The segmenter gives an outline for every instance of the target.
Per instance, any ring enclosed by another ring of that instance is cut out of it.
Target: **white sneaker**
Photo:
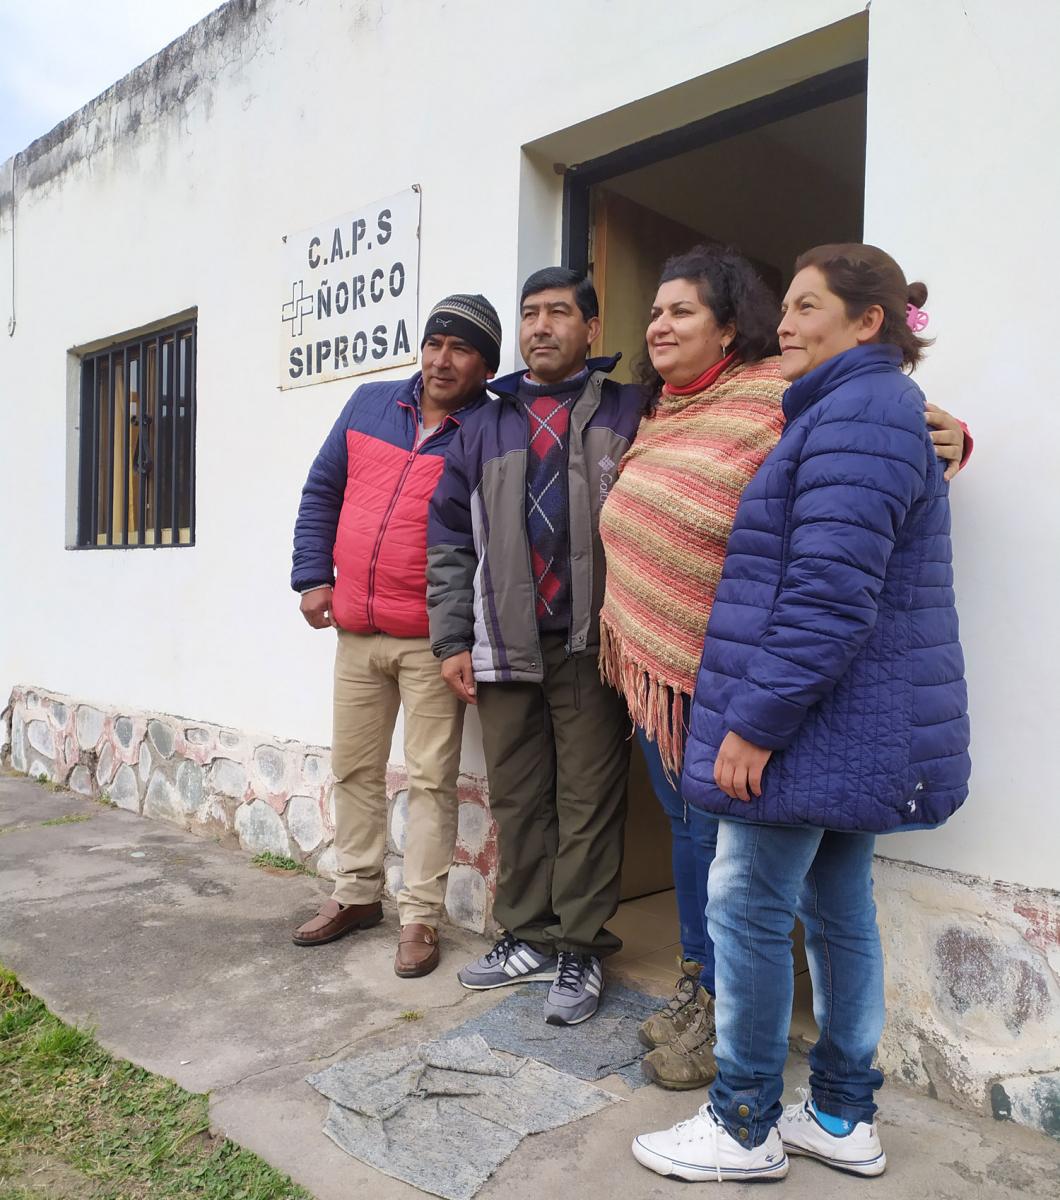
[[[773,1127],[763,1143],[754,1147],[746,1147],[733,1137],[716,1116],[710,1105],[703,1105],[695,1116],[666,1130],[637,1136],[632,1145],[633,1155],[641,1164],[662,1175],[690,1181],[780,1179],[788,1174],[789,1164],[777,1126]]]
[[[833,1135],[821,1125],[815,1114],[809,1092],[804,1088],[798,1088],[801,1099],[799,1103],[786,1106],[778,1126],[785,1150],[792,1154],[809,1156],[841,1170],[863,1176],[878,1176],[885,1171],[886,1159],[875,1124],[860,1121],[849,1134],[842,1136]]]

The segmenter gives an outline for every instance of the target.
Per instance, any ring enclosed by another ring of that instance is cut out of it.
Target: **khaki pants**
[[[441,680],[439,663],[431,653],[429,639],[397,638],[383,634],[361,635],[339,630],[335,667],[332,766],[334,776],[337,870],[333,897],[341,904],[368,904],[381,898],[384,884],[383,864],[386,847],[386,767],[399,706],[405,708],[404,747],[409,783],[403,886],[398,896],[400,924],[423,923],[436,926],[444,909],[445,888],[455,845],[458,809],[457,788],[464,706]]]

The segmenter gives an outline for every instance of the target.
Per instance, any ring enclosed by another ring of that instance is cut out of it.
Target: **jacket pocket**
[[[903,614],[886,614],[829,696],[811,709],[790,746],[782,753],[776,765],[780,770],[770,783],[785,820],[837,829],[882,831],[903,823],[893,814],[904,813],[915,782],[910,764],[914,695]]]

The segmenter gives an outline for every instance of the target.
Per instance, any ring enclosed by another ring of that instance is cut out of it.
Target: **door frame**
[[[564,172],[562,219],[562,264],[585,273],[590,265],[591,191],[593,185],[614,177],[761,127],[833,102],[850,98],[867,90],[868,60],[862,59],[830,70],[780,90],[653,136],[567,168]]]

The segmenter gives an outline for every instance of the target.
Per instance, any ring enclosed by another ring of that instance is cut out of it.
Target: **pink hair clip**
[[[906,312],[907,324],[912,331],[918,334],[926,328],[930,319],[927,312],[910,303],[906,308]]]

